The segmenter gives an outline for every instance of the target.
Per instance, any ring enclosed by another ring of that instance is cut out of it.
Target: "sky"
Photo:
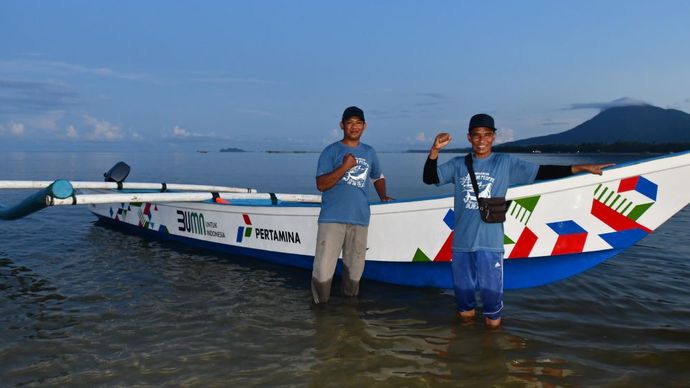
[[[268,0],[262,1],[0,0],[0,150],[212,150],[234,146],[247,150],[318,150],[343,137],[338,125],[343,110],[352,104],[364,109],[368,126],[362,140],[382,151],[429,148],[437,132],[451,132],[454,146],[466,147],[465,132],[470,116],[483,111],[496,119],[498,143],[565,131],[591,118],[607,106],[642,103],[690,112],[690,28],[687,21],[690,5],[687,1],[586,0],[568,1],[330,1]]]

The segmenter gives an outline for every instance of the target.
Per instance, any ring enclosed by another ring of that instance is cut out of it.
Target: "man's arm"
[[[341,165],[331,172],[316,177],[316,184],[317,188],[321,193],[328,190],[335,186],[338,181],[343,177],[348,170],[356,165],[356,158],[351,154],[349,153],[344,156],[343,161]]]
[[[583,164],[567,166],[553,165],[540,165],[536,176],[535,180],[542,180],[562,178],[581,172],[588,172],[593,174],[602,175],[603,169],[614,165],[614,163],[608,163],[604,164]]]
[[[381,201],[384,202],[392,201],[394,199],[386,195],[386,191],[385,178],[382,177],[373,181],[373,184]]]
[[[607,163],[603,164],[585,164],[575,165],[571,166],[571,170],[573,174],[581,172],[587,172],[598,175],[602,175],[604,168],[609,167],[615,165],[615,163]]]
[[[423,182],[427,184],[436,184],[440,182],[437,171],[438,155],[441,149],[447,145],[452,139],[448,133],[439,133],[436,137],[424,166],[423,177]]]
[[[423,182],[426,184],[436,184],[440,182],[438,175],[437,166],[437,159],[432,159],[429,156],[426,161],[424,166],[423,177]]]

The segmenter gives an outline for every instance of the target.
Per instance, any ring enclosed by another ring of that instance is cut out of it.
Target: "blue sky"
[[[0,4],[0,150],[94,149],[164,149],[187,150],[238,147],[250,150],[317,150],[342,136],[337,126],[343,108],[356,104],[365,110],[368,126],[363,140],[381,150],[427,149],[435,132],[448,131],[455,135],[455,146],[465,146],[464,134],[470,115],[481,111],[494,115],[499,129],[499,142],[565,131],[595,115],[603,106],[641,101],[662,107],[690,111],[690,30],[687,26],[690,1],[512,1],[500,2],[430,1],[141,1],[62,1],[4,0]]]

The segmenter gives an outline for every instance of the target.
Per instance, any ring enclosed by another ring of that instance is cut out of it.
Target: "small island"
[[[233,147],[230,147],[226,148],[220,149],[220,152],[246,152],[245,150],[238,148]]]

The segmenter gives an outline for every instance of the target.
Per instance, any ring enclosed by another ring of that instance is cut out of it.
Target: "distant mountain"
[[[629,142],[642,143],[690,143],[690,114],[674,109],[665,109],[650,105],[636,105],[634,106],[615,107],[604,110],[589,120],[567,131],[550,135],[530,138],[501,144],[496,147],[513,146],[526,146],[554,144],[565,145],[592,143],[599,143],[608,144]]]

